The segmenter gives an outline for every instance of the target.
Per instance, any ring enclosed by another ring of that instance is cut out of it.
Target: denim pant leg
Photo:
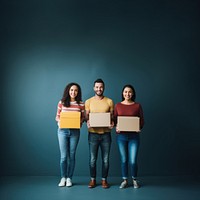
[[[125,135],[117,135],[117,142],[120,156],[121,164],[121,169],[122,177],[123,179],[127,179],[128,177],[128,142]]]
[[[107,179],[108,175],[109,167],[109,159],[111,144],[111,134],[109,133],[105,133],[101,135],[101,141],[100,145],[101,149],[102,165],[102,179]]]
[[[66,131],[68,130],[62,129],[58,129],[58,138],[60,153],[60,165],[61,177],[67,177],[67,167],[68,165],[67,160],[68,162],[67,157],[68,153],[67,150],[68,152],[67,146],[68,148],[68,141],[69,143],[68,139],[67,134],[70,134]]]
[[[129,140],[128,150],[129,158],[130,169],[131,175],[132,178],[136,178],[137,176],[138,169],[137,160],[139,147],[140,143],[140,139],[139,134],[132,136]]]
[[[58,129],[58,137],[60,152],[61,157],[60,158],[60,163],[61,177],[67,177],[72,178],[75,166],[75,159],[76,149],[79,141],[80,133],[80,129]]]
[[[99,138],[99,134],[94,133],[90,133],[90,131],[88,135],[89,151],[89,162],[90,174],[91,178],[96,178],[96,163],[98,155],[98,151],[100,142]]]
[[[73,178],[72,177],[74,173],[76,158],[75,160],[77,146],[79,141],[80,135],[80,129],[70,129],[70,134],[71,132],[69,140],[69,161],[68,176],[69,178]]]

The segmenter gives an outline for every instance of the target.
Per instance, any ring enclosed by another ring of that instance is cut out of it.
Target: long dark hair
[[[131,88],[132,92],[133,90],[133,95],[131,99],[133,101],[135,101],[136,97],[136,93],[135,90],[133,86],[129,84],[128,84],[123,87],[121,95],[122,95],[122,102],[124,100],[123,93],[123,92],[126,87]]]
[[[69,107],[70,105],[70,97],[69,92],[70,88],[74,85],[77,86],[78,90],[78,93],[76,97],[75,98],[75,99],[77,103],[77,104],[81,104],[80,103],[82,100],[82,94],[80,85],[76,83],[72,82],[73,83],[70,83],[65,87],[61,101],[62,103],[65,107]]]

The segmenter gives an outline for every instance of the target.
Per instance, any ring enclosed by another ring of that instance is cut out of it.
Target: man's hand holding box
[[[110,112],[106,113],[89,113],[89,119],[90,127],[110,127],[111,125],[111,116]]]

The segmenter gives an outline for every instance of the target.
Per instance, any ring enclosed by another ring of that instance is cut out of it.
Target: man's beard
[[[95,92],[96,95],[100,97],[103,96],[103,92]]]

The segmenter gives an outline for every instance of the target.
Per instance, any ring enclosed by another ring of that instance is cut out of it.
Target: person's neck
[[[102,96],[95,95],[95,99],[100,100],[101,100],[105,97],[102,95]]]
[[[125,100],[121,102],[124,104],[129,105],[135,103],[131,100]]]

